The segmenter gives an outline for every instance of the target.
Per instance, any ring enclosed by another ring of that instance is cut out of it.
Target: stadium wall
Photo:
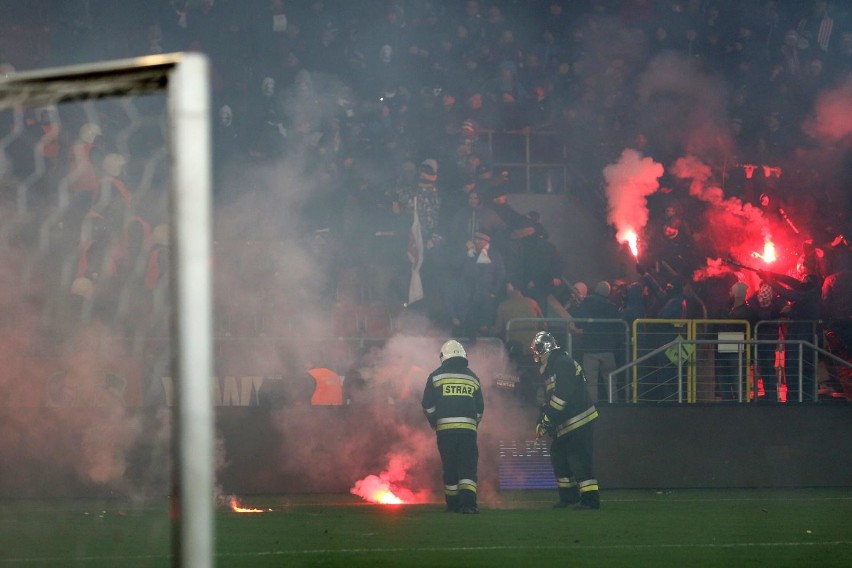
[[[603,488],[636,488],[657,489],[680,488],[805,487],[852,487],[852,409],[847,403],[793,406],[719,405],[662,406],[656,407],[602,406],[596,429],[596,475]],[[265,456],[275,462],[277,434],[269,430],[261,415],[248,409],[229,408],[219,413],[218,430],[223,436],[229,461],[219,481],[230,491],[243,494],[293,492],[347,492],[353,480],[331,476],[323,480],[284,476],[272,468],[259,467]],[[480,473],[486,482],[505,489],[542,488],[541,479],[550,475],[548,457],[539,452],[496,459],[501,449],[489,442],[480,448]],[[520,477],[504,478],[507,460],[522,464]],[[529,429],[525,428],[517,434],[522,441]]]
[[[601,406],[596,428],[596,475],[603,489],[739,488],[748,487],[852,487],[852,407],[847,403],[811,405],[743,405]],[[169,490],[168,453],[154,437],[138,439],[127,455],[126,469],[114,472],[122,477],[109,483],[97,483],[87,478],[83,453],[75,436],[65,435],[69,425],[91,418],[92,409],[60,409],[64,429],[50,428],[48,438],[36,436],[42,424],[57,424],[57,408],[39,408],[19,415],[29,427],[0,451],[0,498],[25,498],[119,496],[124,494],[165,495]],[[275,425],[276,411],[264,406],[226,406],[216,408],[218,447],[217,488],[226,494],[346,493],[363,472],[352,472],[348,459],[328,447],[310,442],[318,432],[296,429],[287,440]],[[546,448],[528,441],[531,417],[518,425],[513,441],[482,436],[480,446],[480,485],[502,490],[553,487]],[[345,409],[307,407],[302,412],[329,412],[329,430],[322,435],[336,436],[358,435],[358,417],[343,430],[336,430],[334,415]],[[133,421],[153,431],[152,420],[163,409],[146,408]],[[414,465],[439,482],[439,464],[429,462]],[[374,440],[379,447],[392,443],[397,434],[388,430],[385,440]],[[424,455],[435,455],[428,429],[423,440],[429,445]],[[378,474],[385,463],[377,459],[369,472]],[[305,473],[316,471],[311,462],[322,465],[321,475]]]

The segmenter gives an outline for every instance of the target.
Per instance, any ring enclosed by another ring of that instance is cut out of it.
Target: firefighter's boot
[[[459,497],[456,493],[455,495],[445,495],[446,505],[446,512],[458,512],[460,507]]]
[[[553,505],[553,508],[567,508],[580,502],[579,492],[576,485],[571,487],[558,487],[559,497],[559,501]]]
[[[580,502],[576,505],[576,509],[600,509],[600,500],[598,491],[594,490],[594,491],[583,492],[580,496]]]

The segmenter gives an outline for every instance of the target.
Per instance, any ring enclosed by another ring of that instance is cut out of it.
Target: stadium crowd
[[[279,317],[307,298],[345,314],[339,335],[387,335],[411,312],[424,313],[434,328],[457,337],[499,337],[524,352],[527,337],[507,338],[504,324],[513,318],[725,318],[740,295],[754,308],[748,320],[825,320],[833,351],[850,357],[849,128],[827,143],[807,127],[827,92],[848,93],[852,79],[852,11],[844,2],[763,0],[359,0],[159,0],[133,4],[104,0],[0,2],[5,21],[0,56],[4,76],[32,69],[186,50],[203,51],[211,60],[215,199],[220,230],[216,244],[218,332],[275,335],[299,317]],[[31,206],[49,213],[55,206],[54,186],[68,192],[71,205],[42,225],[20,230],[20,243],[47,254],[32,256],[53,275],[45,280],[56,298],[64,288],[75,302],[49,302],[52,311],[151,319],[151,330],[164,330],[163,275],[167,272],[168,234],[162,199],[168,169],[149,156],[165,143],[159,124],[137,119],[132,125],[121,106],[96,103],[97,114],[51,107],[24,109],[20,118],[2,124],[8,167],[3,169],[4,203],[14,208],[16,184],[36,177]],[[582,266],[566,266],[563,252],[575,244],[552,241],[539,211],[517,211],[510,197],[521,192],[565,194],[603,227],[610,221],[602,173],[627,147],[668,166],[684,156],[698,156],[726,194],[789,226],[796,260],[781,276],[764,269],[706,271],[705,260],[728,256],[700,238],[707,201],[695,199],[686,180],[667,171],[648,201],[649,221],[635,278],[616,263],[601,281]],[[282,256],[297,241],[320,269],[282,286],[288,268],[263,261]],[[509,165],[531,160],[561,165],[560,182],[524,184]],[[530,157],[504,141],[543,140]],[[253,223],[237,223],[246,201],[260,208]],[[421,265],[422,295],[412,292],[412,258]],[[155,117],[162,107],[142,101],[138,111]],[[409,238],[415,219],[421,234]]]

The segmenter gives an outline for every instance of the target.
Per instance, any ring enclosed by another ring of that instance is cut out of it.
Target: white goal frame
[[[173,444],[176,463],[173,479],[178,516],[175,522],[173,558],[181,566],[208,567],[213,565],[214,512],[213,407],[212,381],[211,177],[209,65],[207,57],[198,53],[169,54],[16,73],[0,81],[0,110],[22,106],[36,106],[162,92],[167,95],[172,167],[172,180],[170,193],[171,279],[172,301],[171,320],[173,353],[172,372],[176,379],[176,402],[173,408]]]

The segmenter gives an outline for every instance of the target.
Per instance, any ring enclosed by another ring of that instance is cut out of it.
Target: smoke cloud
[[[698,280],[733,271],[723,260],[728,259],[747,264],[754,260],[758,254],[762,254],[766,242],[773,242],[773,227],[761,209],[734,197],[725,197],[723,190],[713,183],[711,168],[693,155],[677,159],[670,169],[671,176],[689,183],[689,195],[699,201],[709,205],[703,211],[703,219],[694,236],[695,243],[710,243],[705,249],[709,255],[707,265],[696,271],[693,277]]]
[[[376,346],[356,366],[359,374],[347,376],[345,381],[364,380],[357,387],[351,386],[349,404],[342,407],[288,407],[275,411],[272,417],[276,430],[280,433],[279,468],[284,491],[289,480],[300,487],[318,490],[346,490],[367,500],[378,491],[388,490],[407,503],[425,503],[442,499],[441,471],[435,436],[423,414],[420,402],[428,374],[438,366],[440,346],[446,338],[438,337],[430,338],[396,335],[382,346]],[[496,388],[496,377],[516,372],[506,359],[501,346],[477,343],[468,348],[471,369],[481,378],[486,405],[485,413],[479,432],[480,458],[479,496],[492,503],[497,502],[497,449],[500,440],[524,439],[532,431],[533,417],[511,392]]]
[[[637,82],[637,104],[636,108],[638,129],[646,134],[654,147],[654,157],[668,164],[677,157],[685,154],[697,156],[715,163],[730,150],[731,142],[727,127],[728,119],[726,108],[727,92],[725,84],[713,76],[703,73],[692,60],[682,55],[666,51],[651,59]]]
[[[817,97],[814,111],[811,118],[805,122],[804,129],[812,137],[830,142],[844,142],[849,145],[849,138],[852,133],[852,114],[849,109],[852,108],[852,79],[847,79],[844,83],[835,89],[822,92]]]
[[[631,231],[640,234],[647,224],[649,215],[647,203],[647,197],[659,189],[659,179],[664,173],[663,166],[649,157],[643,157],[638,151],[631,149],[624,149],[617,163],[604,167],[603,174],[606,182],[605,191],[608,203],[607,219],[617,230],[616,239],[622,243],[627,242]]]

